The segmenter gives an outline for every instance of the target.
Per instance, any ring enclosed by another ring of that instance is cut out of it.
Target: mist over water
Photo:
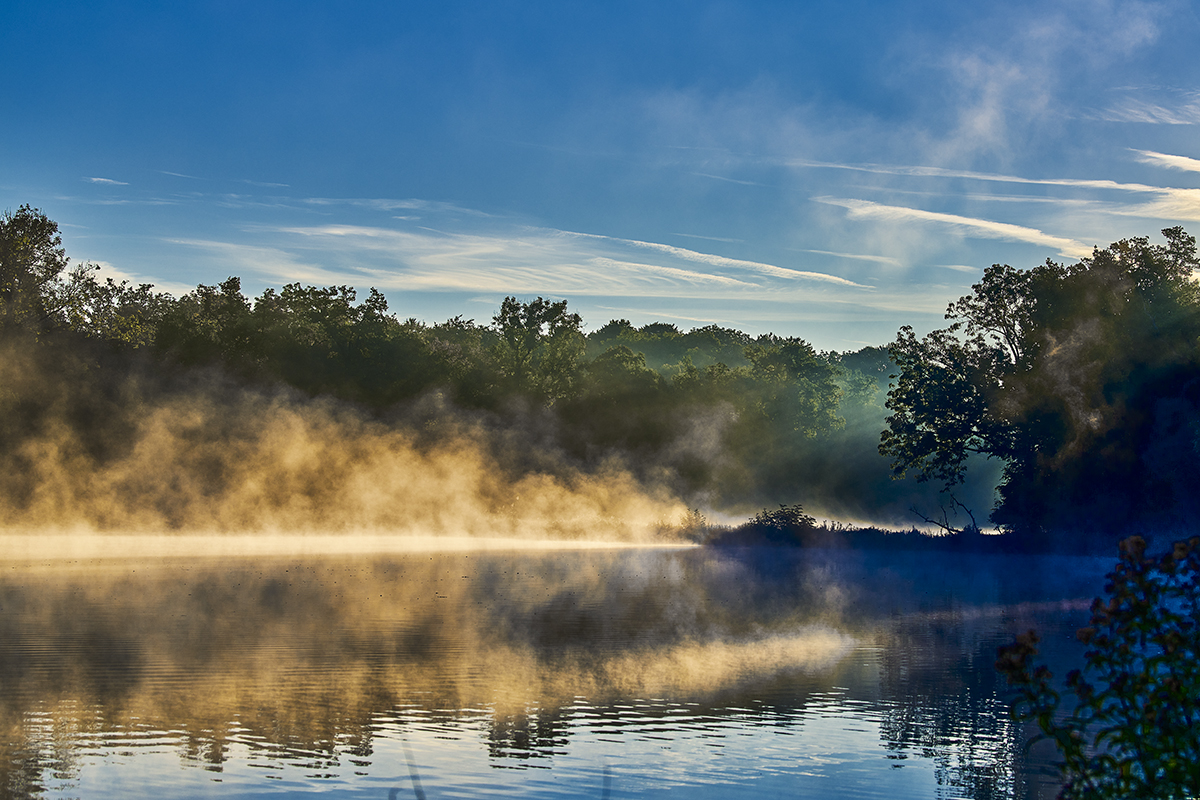
[[[10,446],[0,458],[0,512],[9,531],[216,532],[297,532],[644,540],[682,516],[686,508],[665,490],[646,485],[614,459],[585,471],[548,445],[531,427],[489,425],[487,418],[458,413],[431,395],[406,418],[376,419],[343,402],[299,397],[287,390],[239,386],[217,374],[198,371],[170,381],[144,376],[106,382],[67,381],[20,349],[10,349],[0,361],[0,378],[34,422],[8,421]]]
[[[928,797],[941,780],[959,788],[944,796],[1025,797],[1042,769],[1021,756],[1022,731],[1008,720],[1003,688],[990,666],[996,645],[1015,630],[1057,619],[1049,630],[1071,630],[1072,615],[1083,616],[1101,566],[1087,560],[984,557],[937,562],[923,556],[746,551],[736,558],[702,549],[418,553],[367,558],[202,558],[12,564],[0,576],[3,782],[7,796],[133,796],[201,794],[215,781],[236,794],[266,793],[277,776],[297,791],[331,791],[337,796],[382,796],[408,778],[401,743],[409,742],[428,796],[599,796],[607,763],[615,797],[687,791],[708,796],[770,796],[789,787],[841,786],[845,796]]]
[[[461,409],[438,390],[381,410],[326,396],[311,396],[277,383],[249,381],[218,368],[178,367],[139,351],[115,354],[76,345],[55,348],[9,339],[0,345],[0,525],[4,531],[38,535],[49,532],[144,534],[332,534],[667,542],[689,509],[701,508],[710,519],[737,523],[763,507],[799,502],[816,515],[849,522],[907,527],[947,502],[932,484],[891,480],[886,459],[878,455],[878,430],[883,426],[882,389],[873,402],[845,407],[846,426],[815,440],[795,434],[765,446],[773,469],[750,465],[759,452],[731,434],[732,406],[682,406],[659,426],[667,440],[656,448],[583,446],[573,438],[578,431],[554,409],[513,401],[500,410]],[[983,519],[992,502],[995,470],[981,465],[958,496]],[[688,469],[709,475],[699,486],[689,484]]]
[[[87,360],[36,361],[33,350],[14,348],[0,358],[5,416],[0,422],[0,537],[0,787],[10,797],[204,796],[217,789],[243,795],[322,792],[349,797],[384,797],[411,777],[407,747],[431,796],[775,796],[796,791],[857,797],[927,797],[936,785],[973,798],[1045,796],[1047,761],[1027,760],[990,663],[996,646],[1027,626],[1066,631],[1096,591],[1094,563],[921,554],[713,549],[681,546],[679,524],[689,509],[663,461],[606,451],[581,456],[563,445],[552,408],[466,412],[435,392],[384,412],[202,369],[162,371],[151,361],[103,371]],[[826,459],[776,477],[779,487],[802,487],[810,511],[844,515],[893,514],[914,495],[874,487],[865,410],[836,439],[805,444],[804,459],[824,446]],[[678,445],[734,472],[741,468],[722,447],[725,418],[696,416]]]

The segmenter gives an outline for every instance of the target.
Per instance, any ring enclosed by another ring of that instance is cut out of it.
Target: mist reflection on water
[[[1022,797],[1053,793],[1045,754],[1024,757],[1024,732],[1008,720],[1004,689],[991,669],[996,645],[1033,624],[1047,631],[1052,658],[1075,653],[1071,637],[1107,563],[1072,559],[964,558],[946,564],[923,556],[764,552],[733,555],[701,550],[600,550],[573,552],[420,553],[380,557],[116,562],[86,566],[6,565],[0,584],[0,790],[8,797],[198,796],[324,792],[347,797],[412,797],[417,776],[427,797],[591,797],[841,795],[848,797]]]

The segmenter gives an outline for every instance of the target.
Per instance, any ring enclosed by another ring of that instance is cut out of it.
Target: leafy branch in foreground
[[[1085,667],[1067,674],[1073,708],[1049,685],[1053,676],[1045,665],[1032,667],[1038,636],[1032,630],[998,650],[996,666],[1020,692],[1011,713],[1019,721],[1036,721],[1042,733],[1037,739],[1052,739],[1063,758],[1059,765],[1065,782],[1059,798],[1194,798],[1200,795],[1200,537],[1178,542],[1160,559],[1145,556],[1146,541],[1137,535],[1121,542],[1121,557],[1105,588],[1108,598],[1093,601],[1091,623],[1077,634],[1088,647]]]

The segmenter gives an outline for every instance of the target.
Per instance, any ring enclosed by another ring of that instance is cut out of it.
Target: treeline
[[[0,399],[5,452],[60,423],[76,427],[95,461],[122,447],[134,422],[121,414],[123,392],[200,375],[266,391],[284,387],[302,402],[327,402],[430,439],[445,438],[448,422],[470,416],[474,430],[503,431],[505,464],[529,474],[568,462],[593,475],[618,464],[648,486],[664,487],[691,506],[736,513],[799,503],[810,513],[906,527],[921,519],[948,532],[975,531],[989,520],[1038,548],[1050,534],[1066,549],[1108,546],[1132,527],[1192,530],[1200,505],[1200,310],[1195,239],[1179,228],[1166,229],[1164,246],[1142,238],[1124,240],[1069,266],[1050,261],[1029,271],[996,264],[947,313],[950,326],[921,337],[905,326],[892,344],[849,353],[819,352],[802,339],[710,326],[684,331],[662,322],[639,326],[615,319],[589,334],[565,301],[506,299],[487,322],[456,317],[438,324],[396,317],[375,289],[360,301],[353,288],[288,285],[248,298],[236,277],[174,297],[149,287],[98,279],[92,265],[69,266],[55,223],[27,205],[0,218],[0,323],[7,361],[60,372],[54,391],[10,379]],[[62,386],[93,386],[65,401]],[[15,462],[6,469],[17,485],[24,470]]]
[[[310,396],[333,396],[378,414],[436,391],[456,409],[541,416],[561,447],[591,463],[613,454],[662,472],[684,494],[719,487],[722,497],[730,500],[774,481],[769,474],[782,455],[843,428],[847,409],[877,401],[882,368],[873,377],[844,365],[838,353],[820,353],[804,340],[767,335],[753,338],[740,331],[712,326],[685,332],[662,322],[638,328],[621,319],[585,335],[581,316],[569,312],[565,301],[507,299],[486,325],[459,317],[434,325],[390,315],[385,297],[373,290],[359,303],[353,288],[289,285],[247,298],[237,277],[175,298],[148,289],[97,281],[87,272],[75,272],[67,289],[73,303],[64,307],[63,328],[118,347],[143,348],[165,362],[188,367],[214,366],[250,382],[282,382]],[[886,364],[886,355],[877,350],[863,356]]]
[[[618,319],[589,334],[565,301],[505,299],[490,321],[457,318],[434,324],[394,316],[377,290],[360,300],[353,288],[288,285],[248,298],[237,277],[175,297],[148,286],[98,279],[93,265],[69,266],[54,222],[26,206],[2,220],[5,245],[4,336],[11,341],[37,339],[47,361],[49,349],[97,359],[92,368],[76,370],[70,380],[95,380],[97,369],[117,375],[138,368],[142,374],[207,370],[250,386],[287,386],[307,397],[336,399],[378,419],[411,419],[414,406],[435,417],[439,408],[485,416],[495,424],[528,432],[531,449],[550,448],[593,470],[615,459],[646,481],[667,487],[690,502],[716,508],[751,509],[765,503],[801,500],[825,508],[818,496],[852,496],[861,516],[884,495],[894,516],[905,504],[904,492],[889,488],[885,464],[875,452],[888,371],[887,353],[879,347],[848,354],[818,351],[802,339],[709,326],[686,331],[662,322],[638,327]],[[25,402],[17,437],[39,428],[43,404]]]

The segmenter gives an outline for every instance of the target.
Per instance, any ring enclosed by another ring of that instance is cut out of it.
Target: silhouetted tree
[[[920,480],[935,478],[950,488],[961,481],[971,452],[999,458],[1007,464],[993,521],[1018,530],[1085,528],[1113,531],[1136,520],[1191,509],[1190,493],[1180,481],[1179,467],[1194,476],[1200,466],[1200,456],[1186,439],[1194,436],[1200,416],[1200,306],[1191,276],[1198,265],[1195,240],[1180,228],[1164,229],[1167,245],[1153,245],[1145,238],[1122,240],[1074,265],[1047,264],[1025,272],[997,264],[987,270],[972,294],[950,305],[946,316],[953,324],[919,339],[906,325],[888,350],[900,373],[886,403],[891,412],[879,447],[899,477],[914,469]]]
[[[200,285],[193,291],[178,299],[164,315],[156,339],[157,348],[184,364],[191,365],[221,363],[240,372],[254,372],[262,357],[262,343],[249,301],[241,292],[240,277],[231,277],[216,286]]]
[[[137,348],[154,344],[162,321],[174,306],[175,301],[169,294],[156,292],[151,284],[134,285],[127,281],[116,282],[112,277],[98,282],[95,274],[99,267],[92,264],[83,264],[71,269],[67,280],[57,287],[57,317],[67,329],[95,340]]]

